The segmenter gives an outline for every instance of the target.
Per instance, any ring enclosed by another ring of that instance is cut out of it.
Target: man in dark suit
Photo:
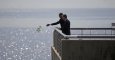
[[[72,34],[70,32],[70,22],[67,18],[67,15],[62,13],[60,13],[59,16],[60,17],[59,21],[55,22],[56,23],[47,24],[47,26],[60,24],[62,32],[63,33],[67,35],[68,35]]]

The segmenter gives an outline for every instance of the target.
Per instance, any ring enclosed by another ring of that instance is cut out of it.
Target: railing
[[[71,28],[71,31],[76,31],[75,34],[72,35],[115,35],[114,30],[115,32],[115,28]],[[76,33],[77,32],[79,33]]]
[[[53,45],[57,51],[59,53],[60,57],[62,55],[62,39],[67,39],[67,40],[71,40],[71,38],[74,38],[75,40],[84,40],[88,38],[88,39],[97,39],[98,40],[99,39],[100,40],[100,37],[102,39],[104,38],[104,39],[109,39],[110,40],[110,39],[112,40],[112,39],[115,40],[115,28],[71,28],[71,32],[74,31],[75,34],[72,33],[72,35],[66,35],[64,34],[57,28],[54,30],[54,39],[53,42],[54,44]],[[97,34],[95,31],[102,31],[101,33],[98,32]],[[104,31],[104,32],[103,31]],[[78,33],[79,32],[79,33]],[[103,33],[102,32],[103,32]]]

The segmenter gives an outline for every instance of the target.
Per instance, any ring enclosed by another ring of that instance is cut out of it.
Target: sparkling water
[[[37,28],[0,28],[0,60],[51,60],[51,51],[50,51],[52,40],[52,30],[53,29],[49,28],[45,27],[47,28],[42,28],[42,31],[36,31]]]

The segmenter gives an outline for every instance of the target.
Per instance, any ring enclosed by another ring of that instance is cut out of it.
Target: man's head
[[[59,13],[60,20],[61,18],[62,20],[63,14],[64,13]]]
[[[66,20],[67,19],[67,15],[65,13],[63,16],[63,20]]]

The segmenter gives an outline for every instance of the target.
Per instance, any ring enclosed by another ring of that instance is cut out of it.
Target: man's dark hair
[[[64,13],[63,17],[67,18],[67,15],[65,14]]]
[[[59,13],[59,16],[63,15],[63,13]]]

